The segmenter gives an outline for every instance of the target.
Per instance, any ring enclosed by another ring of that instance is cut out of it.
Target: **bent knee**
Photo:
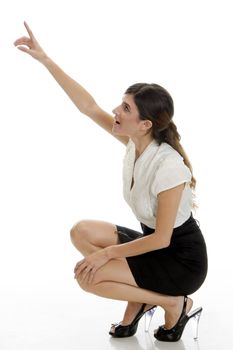
[[[94,293],[93,286],[94,285],[86,282],[80,281],[82,280],[78,277],[77,276],[76,280],[80,287],[80,288],[86,292],[90,293]]]
[[[82,220],[74,225],[70,231],[70,235],[72,242],[76,242],[85,237],[88,233],[88,221],[84,220]]]

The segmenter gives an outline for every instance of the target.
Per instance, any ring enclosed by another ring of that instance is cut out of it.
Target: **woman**
[[[207,271],[207,256],[205,242],[198,225],[192,216],[193,200],[193,191],[195,187],[195,181],[189,161],[179,141],[180,137],[172,120],[173,114],[173,101],[168,92],[158,84],[134,84],[126,90],[121,105],[113,110],[114,118],[99,107],[91,95],[81,86],[60,69],[46,54],[38,43],[28,25],[24,23],[29,37],[23,37],[15,41],[15,46],[32,56],[44,65],[72,100],[80,111],[92,119],[126,146],[123,177],[124,181],[124,197],[141,224],[143,233],[110,223],[90,220],[77,223],[71,230],[71,239],[76,248],[83,254],[84,258],[75,265],[74,273],[80,287],[87,291],[106,298],[129,301],[122,322],[112,325],[109,333],[114,337],[127,337],[135,334],[140,319],[145,313],[152,315],[157,305],[165,310],[165,324],[155,331],[154,336],[161,341],[179,341],[186,324],[191,318],[200,318],[202,307],[190,312],[193,302],[187,295],[194,293],[204,282]]]

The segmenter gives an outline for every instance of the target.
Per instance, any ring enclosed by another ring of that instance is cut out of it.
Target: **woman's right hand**
[[[20,50],[27,53],[42,63],[44,59],[48,58],[47,57],[46,53],[43,50],[36,39],[31,30],[26,22],[24,22],[25,27],[28,33],[29,37],[24,36],[18,39],[14,42],[14,45]]]

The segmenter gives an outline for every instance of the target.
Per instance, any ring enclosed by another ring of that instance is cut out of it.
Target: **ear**
[[[143,130],[147,131],[152,128],[152,124],[153,125],[151,121],[149,120],[143,120],[143,126],[142,124]]]

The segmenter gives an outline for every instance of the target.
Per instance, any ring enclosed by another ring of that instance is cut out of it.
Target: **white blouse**
[[[135,162],[136,152],[135,143],[130,139],[127,145],[123,166],[123,190],[124,198],[131,208],[138,220],[150,228],[155,228],[156,224],[157,196],[160,192],[175,187],[185,182],[185,185],[178,210],[174,228],[183,224],[190,216],[193,203],[193,197],[190,185],[192,175],[188,167],[184,164],[183,159],[180,154],[167,143],[163,143],[159,146],[154,139]],[[131,187],[133,179],[133,186]]]

